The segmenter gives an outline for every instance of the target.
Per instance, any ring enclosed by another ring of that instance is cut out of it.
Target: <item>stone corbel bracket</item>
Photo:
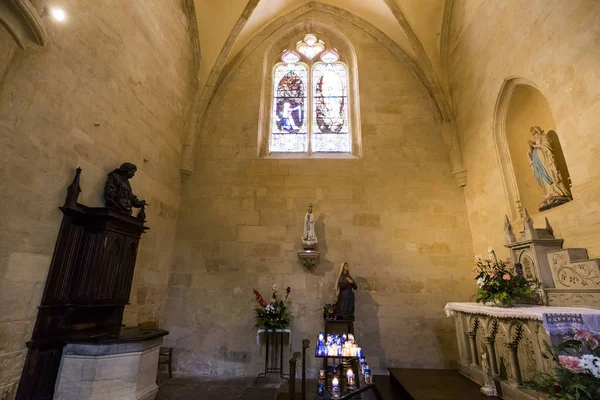
[[[310,270],[311,270],[318,264],[320,255],[320,252],[313,250],[303,250],[305,251],[300,251],[298,252],[298,256],[302,262],[303,266]]]
[[[0,3],[0,25],[4,26],[21,49],[25,49],[25,43],[29,40],[43,47],[46,45],[46,33],[42,23],[42,18],[29,0],[2,0]]]

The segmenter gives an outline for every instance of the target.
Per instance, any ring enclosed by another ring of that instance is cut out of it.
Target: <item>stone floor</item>
[[[280,381],[275,379],[265,380],[260,380],[257,386],[254,386],[254,380],[251,378],[239,378],[223,380],[210,379],[202,378],[181,377],[168,380],[159,379],[159,393],[155,400],[268,400],[273,400],[275,394],[281,383]]]

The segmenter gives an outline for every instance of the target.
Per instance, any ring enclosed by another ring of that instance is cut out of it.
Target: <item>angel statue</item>
[[[304,219],[302,241],[306,249],[312,249],[318,242],[314,227],[314,215],[312,211],[313,207],[312,204],[310,204]]]
[[[552,208],[570,201],[570,196],[556,163],[553,147],[547,135],[538,125],[530,128],[532,139],[528,141],[530,149],[528,155],[530,160],[530,164],[536,180],[542,188],[544,192],[544,198],[539,208],[540,211],[546,210]]]

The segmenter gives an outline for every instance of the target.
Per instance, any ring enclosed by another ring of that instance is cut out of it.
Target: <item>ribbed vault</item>
[[[198,26],[198,35],[202,56],[198,73],[199,89],[188,125],[183,151],[182,176],[187,177],[193,170],[193,155],[205,111],[219,85],[243,58],[246,48],[253,45],[283,24],[310,10],[318,10],[337,14],[342,18],[349,19],[382,41],[409,64],[432,98],[435,105],[434,115],[442,125],[442,134],[448,147],[453,171],[458,184],[463,187],[466,183],[466,173],[463,166],[461,151],[448,94],[442,55],[446,54],[446,49],[440,49],[440,43],[446,43],[443,39],[444,23],[451,10],[452,0],[432,0],[425,2],[418,0],[323,0],[319,1],[301,0],[230,0],[226,2],[214,0],[194,0],[195,13]]]

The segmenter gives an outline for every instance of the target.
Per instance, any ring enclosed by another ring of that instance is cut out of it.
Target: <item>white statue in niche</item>
[[[535,178],[544,191],[544,198],[539,208],[540,211],[546,210],[552,208],[570,201],[569,193],[562,178],[561,174],[557,166],[553,148],[549,138],[539,126],[534,126],[530,128],[532,139],[528,141],[530,149],[529,152],[530,165],[533,171]]]
[[[304,219],[303,229],[302,242],[306,249],[312,249],[318,242],[314,227],[314,221],[313,206],[314,205],[310,204]]]

